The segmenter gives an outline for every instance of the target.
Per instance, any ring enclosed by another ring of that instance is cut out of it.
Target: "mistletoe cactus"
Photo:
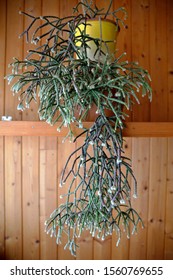
[[[130,199],[131,195],[130,180],[133,179],[134,185],[133,197],[137,198],[137,183],[129,163],[129,159],[122,155],[122,139],[121,128],[116,134],[111,124],[112,120],[106,118],[101,114],[90,129],[85,131],[86,135],[84,144],[73,152],[68,159],[62,173],[60,187],[62,187],[70,176],[71,182],[68,188],[68,193],[63,195],[66,197],[66,203],[62,204],[52,213],[50,218],[46,222],[46,231],[57,238],[57,244],[61,243],[61,237],[63,233],[68,234],[68,241],[64,248],[69,248],[72,254],[76,255],[76,245],[75,240],[80,237],[83,230],[89,230],[92,236],[104,240],[106,236],[111,235],[115,229],[118,236],[117,245],[119,244],[121,233],[120,226],[123,225],[128,237],[130,236],[130,221],[133,225],[133,232],[137,231],[137,226],[140,221],[143,226],[141,219],[135,210],[131,207]],[[67,167],[69,171],[66,173]]]
[[[46,231],[56,238],[58,244],[60,243],[62,234],[67,234],[68,241],[64,248],[69,248],[72,254],[76,255],[76,240],[81,234],[83,230],[89,230],[92,236],[103,239],[115,230],[118,234],[117,245],[120,240],[122,223],[128,237],[130,236],[130,223],[133,223],[133,233],[137,230],[138,223],[142,221],[137,212],[132,208],[130,199],[131,195],[130,180],[134,182],[133,196],[137,198],[137,184],[128,158],[123,155],[123,140],[122,133],[124,126],[124,121],[128,116],[123,109],[131,110],[134,102],[139,103],[138,95],[147,96],[151,101],[152,93],[148,71],[142,68],[136,63],[127,61],[125,57],[127,53],[123,53],[118,57],[114,54],[103,52],[101,46],[103,42],[102,38],[93,38],[86,31],[89,18],[95,18],[100,22],[109,16],[113,16],[117,25],[123,21],[118,17],[119,13],[124,12],[124,8],[120,8],[112,12],[111,8],[113,1],[109,3],[108,10],[98,9],[86,0],[78,3],[74,10],[74,15],[63,18],[55,16],[46,16],[36,17],[22,13],[31,18],[31,22],[27,29],[23,32],[22,36],[26,36],[27,41],[31,41],[36,47],[28,51],[28,54],[24,60],[19,60],[15,58],[12,64],[12,73],[6,77],[12,85],[12,92],[19,97],[18,109],[23,110],[30,107],[32,101],[38,102],[38,116],[51,125],[59,124],[56,130],[60,131],[65,126],[69,128],[66,138],[75,141],[79,136],[74,139],[72,123],[81,128],[85,138],[83,145],[73,152],[69,157],[62,172],[60,187],[67,183],[68,177],[72,180],[68,187],[68,192],[63,194],[66,198],[66,202],[58,206],[46,222]],[[83,122],[94,104],[96,108],[97,119],[88,131]],[[90,46],[90,42],[94,43],[96,49],[93,60],[87,56],[87,50]],[[34,29],[34,25],[41,19],[42,23]],[[108,118],[108,112],[112,112],[112,116]],[[83,14],[79,11],[82,6]],[[104,41],[105,45],[110,42]]]

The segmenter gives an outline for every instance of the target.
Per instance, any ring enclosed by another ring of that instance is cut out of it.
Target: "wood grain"
[[[132,11],[131,20],[131,24],[130,28],[132,29],[132,36],[133,46],[131,50],[132,50],[132,61],[137,61],[141,67],[145,68],[145,69],[149,70],[149,26],[148,24],[149,20],[150,4],[149,6],[150,1],[148,0],[132,0],[131,3],[131,13]],[[150,119],[150,102],[146,96],[143,98],[141,95],[141,90],[138,95],[139,100],[140,104],[135,104],[133,107],[132,116],[133,114],[133,121],[149,121]]]
[[[28,121],[14,121],[10,122],[0,121],[0,136],[50,136],[65,137],[68,133],[68,128],[62,128],[61,132],[57,132],[57,128],[60,122],[53,126],[48,125],[46,122]],[[123,132],[124,137],[173,137],[173,122],[129,122],[125,124]],[[73,125],[71,125],[75,137],[78,135],[84,131]],[[91,127],[92,123],[90,122],[84,122],[84,127],[87,129]]]
[[[120,224],[121,231],[122,229],[122,234],[120,243],[119,244],[117,248],[116,244],[117,240],[117,236],[115,232],[113,233],[112,238],[112,253],[111,258],[117,260],[129,259],[129,252],[130,246],[129,248],[130,242],[130,241],[127,237],[126,233],[124,233],[124,230],[122,226]],[[129,158],[130,160],[132,157],[132,139],[130,138],[125,138],[124,141],[123,149],[124,151],[124,156]],[[129,178],[130,181],[129,182],[131,186],[131,178]],[[124,170],[123,168],[122,170]]]
[[[167,59],[168,57],[167,64],[168,64],[167,67],[168,85],[168,121],[169,121],[173,120],[173,112],[172,108],[173,100],[173,58],[172,54],[173,38],[173,1],[171,0],[167,0],[167,39],[168,37],[167,44]]]
[[[1,13],[0,20],[0,27],[1,25],[0,32],[0,50],[1,48],[0,55],[0,115],[1,117],[4,113],[4,100],[5,96],[4,91],[5,81],[4,83],[5,70],[6,64],[5,64],[6,46],[6,40],[5,42],[6,36],[6,1],[0,1],[0,9]]]
[[[132,15],[132,10],[131,6],[132,6],[131,0],[117,0],[115,1],[114,2],[114,9],[118,9],[120,7],[124,7],[125,9],[127,14],[126,15],[121,12],[122,13],[118,13],[118,15],[120,18],[120,19],[124,21],[124,25],[120,23],[120,31],[117,40],[117,48],[116,57],[118,57],[124,53],[125,51],[126,55],[124,56],[124,60],[131,61],[132,61],[132,27],[131,23]],[[132,119],[132,111],[130,111],[125,108],[124,107],[124,111],[128,116],[127,121],[129,121],[129,123]]]
[[[149,19],[150,25],[150,72],[152,80],[153,96],[152,104],[151,109],[151,116],[150,121],[168,121],[168,95],[167,86],[168,88],[167,79],[167,44],[164,42],[167,42],[167,8],[167,1],[160,1],[154,0],[150,2],[150,15]]]
[[[36,0],[38,1],[32,0],[27,0],[26,2],[25,0],[24,12],[25,12],[30,15],[35,16],[41,16],[42,8],[41,3],[42,5],[41,0]],[[22,114],[22,120],[37,120],[39,119],[38,114],[38,106],[39,102],[35,103],[37,102],[32,101],[31,105],[30,103],[30,108],[23,111]],[[40,44],[39,42],[37,46],[36,46],[30,42],[28,42],[26,41],[26,37],[25,36],[19,41],[23,40],[23,60],[28,55],[28,51],[32,49],[32,50],[39,46]],[[23,15],[19,16],[22,17],[24,22],[24,24],[23,31],[27,29],[30,24],[32,20],[31,18]],[[40,25],[41,21],[37,21],[34,25],[34,29],[35,29]],[[31,41],[31,37],[33,30],[33,29],[32,27],[29,33],[29,38]],[[32,56],[33,59],[36,58],[38,59],[38,56]]]
[[[148,237],[147,246],[147,259],[163,259],[164,255],[164,236],[165,220],[166,198],[166,179],[167,157],[167,139],[156,138],[150,140],[150,169],[149,192],[149,199],[148,216],[147,239]]]
[[[4,178],[5,180],[4,171],[4,137],[0,137],[0,179],[1,177],[0,184],[0,259],[4,259],[5,257],[5,246],[4,242],[5,238],[5,187],[4,182],[5,184]]]
[[[172,260],[173,258],[173,217],[172,213],[173,197],[173,139],[171,138],[169,139],[168,140],[168,153],[167,172],[167,176],[166,181],[167,179],[166,198],[166,204],[165,211],[166,209],[165,224],[165,241],[164,254],[164,258],[167,259]]]
[[[131,235],[130,242],[130,250],[129,259],[135,259],[137,260],[142,259],[146,259],[147,253],[147,238],[148,216],[148,210],[149,204],[148,200],[149,194],[149,180],[150,176],[149,172],[150,168],[150,138],[132,138],[132,152],[133,150],[132,159],[132,168],[137,181],[138,196],[137,199],[133,198],[133,185],[132,188],[132,206],[139,214],[144,224],[144,229],[142,229],[142,225],[139,224],[137,232],[133,235]]]
[[[5,72],[5,48],[6,28],[6,1],[0,1],[0,9],[1,13],[0,20],[0,68],[0,116],[4,115],[4,100],[5,96],[4,89],[5,84],[4,80]],[[5,180],[4,173],[4,137],[0,137],[0,179],[1,177],[0,184],[0,259],[4,259],[5,257],[5,242],[4,244],[5,236],[5,216],[4,218],[5,212],[5,193],[4,178]]]
[[[50,236],[45,233],[45,228],[44,224],[46,219],[48,219],[51,213],[56,209],[57,205],[57,191],[58,187],[57,176],[57,137],[40,137],[40,160],[39,158],[40,166],[40,178],[39,182],[40,186],[40,258],[46,260],[57,259],[57,247],[56,242],[54,238],[50,238]]]
[[[23,31],[23,17],[19,15],[19,11],[23,10],[24,8],[24,1],[22,0],[16,0],[14,1],[10,0],[8,1],[7,2],[7,10],[6,27],[6,31],[8,35],[6,38],[6,71],[5,75],[10,74],[11,74],[12,69],[7,68],[9,64],[13,63],[13,59],[14,57],[20,59],[22,59],[23,51],[23,41],[19,40],[19,36]],[[13,97],[11,90],[11,85],[8,85],[7,79],[5,82],[5,103],[4,114],[10,116],[12,116],[14,120],[21,120],[22,116],[22,112],[17,110],[18,99]]]
[[[22,164],[21,159],[21,137],[5,137],[5,258],[13,260],[22,260],[23,250],[22,243],[23,239],[22,234],[22,188],[21,183],[22,185],[21,178],[22,174],[21,169]]]
[[[39,137],[28,137],[24,136],[22,143],[22,185],[23,203],[22,207],[23,221],[23,258],[28,260],[29,259],[33,260],[34,259],[39,259],[40,241],[40,232],[39,223],[40,212],[39,203],[39,153]]]

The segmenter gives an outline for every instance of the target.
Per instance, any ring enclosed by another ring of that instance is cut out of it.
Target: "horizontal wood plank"
[[[61,137],[66,136],[68,132],[68,128],[63,128],[59,133],[56,128],[61,124],[57,122],[57,125],[51,126],[45,122],[37,121],[0,121],[0,136],[54,136]],[[125,127],[122,134],[126,137],[173,137],[173,122],[128,122]],[[72,124],[72,128],[74,135],[78,135],[83,131],[77,127]],[[93,122],[85,122],[84,125],[85,128],[90,128]]]

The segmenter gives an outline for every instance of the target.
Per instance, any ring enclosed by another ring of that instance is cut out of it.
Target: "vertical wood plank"
[[[132,33],[132,60],[140,63],[138,64],[149,71],[149,30],[150,32],[149,25],[150,0],[133,0],[131,1],[132,19],[131,23]],[[144,97],[140,96],[141,92],[138,94],[139,98],[140,104],[135,104],[133,107],[133,111],[132,113],[133,117],[133,121],[149,121],[150,119],[150,102],[147,97],[147,96],[143,98]]]
[[[130,250],[129,259],[146,259],[147,253],[147,234],[148,210],[149,202],[148,204],[149,184],[149,171],[150,161],[149,163],[150,157],[150,138],[132,138],[132,168],[136,177],[138,189],[138,198],[136,199],[132,198],[132,206],[139,214],[143,221],[144,225],[144,229],[143,230],[139,224],[137,234],[131,235],[130,242]],[[133,189],[132,192],[133,194]]]
[[[165,211],[166,203],[165,205],[166,195],[166,180],[167,158],[167,139],[161,138],[152,138],[150,144],[151,142],[150,149],[150,165],[149,200],[148,224],[148,232],[147,255],[147,259],[164,259],[164,235]]]
[[[131,0],[117,0],[113,2],[115,3],[114,4],[113,8],[114,10],[120,8],[120,7],[124,7],[127,13],[127,15],[125,19],[124,18],[125,15],[121,12],[122,13],[117,15],[121,18],[119,19],[124,19],[124,27],[120,22],[120,31],[118,36],[117,45],[117,55],[121,55],[124,52],[128,53],[127,54],[127,58],[130,62],[131,60],[131,53],[132,35],[131,16],[132,16],[131,11]]]
[[[70,181],[70,177],[69,179],[65,185],[61,188],[59,186],[62,171],[67,160],[70,155],[76,148],[76,143],[69,143],[69,141],[67,139],[64,144],[63,142],[63,138],[62,137],[58,137],[58,205],[65,203],[66,199],[65,196],[62,200],[60,197],[68,192],[68,186]],[[58,259],[61,260],[74,260],[75,258],[73,257],[68,249],[64,250],[64,247],[67,241],[67,236],[64,235],[61,240],[62,245],[58,245]],[[68,172],[69,170],[69,166],[66,171]]]
[[[168,50],[167,48],[168,62],[168,99],[168,119],[169,121],[173,121],[173,109],[172,111],[173,103],[173,58],[172,54],[173,38],[173,1],[171,0],[167,0],[167,44]]]
[[[167,15],[166,11],[167,5],[167,1],[160,1],[154,0],[150,2],[150,60],[150,66],[151,70],[150,71],[152,79],[153,94],[153,98],[151,106],[151,121],[168,121],[168,94],[167,89],[168,91],[167,80],[167,44],[165,43],[167,40]]]
[[[22,200],[21,177],[21,137],[5,137],[5,247],[6,259],[16,260],[14,259],[22,260]]]
[[[22,181],[23,191],[22,189],[23,197],[23,259],[39,259],[39,247],[40,239],[39,232],[40,234],[39,223],[39,217],[40,213],[39,204],[39,153],[38,155],[39,147],[39,138],[37,137],[24,136],[23,139],[22,163]]]
[[[117,40],[117,51],[116,55],[117,57],[121,55],[125,52],[126,54],[126,56],[124,56],[124,60],[132,61],[132,33],[131,16],[132,18],[131,9],[131,0],[117,0],[115,1],[114,2],[114,9],[117,9],[121,7],[124,7],[127,13],[127,15],[125,19],[124,18],[125,15],[121,12],[121,14],[118,13],[118,16],[122,19],[124,19],[124,25],[122,24],[120,24],[120,31]],[[124,111],[128,116],[127,121],[131,121],[132,119],[132,111],[130,111],[125,108],[124,107]]]
[[[102,241],[98,239],[95,238],[94,241],[94,260],[110,260],[111,258],[111,252],[112,238],[110,237],[106,237],[104,241]]]
[[[28,14],[34,16],[41,16],[41,0],[36,0],[38,1],[32,0],[26,0],[25,3],[24,11]],[[33,100],[31,104],[30,103],[30,108],[23,111],[22,116],[22,120],[38,120],[38,103],[35,103]],[[36,48],[36,46],[30,43],[27,43],[26,41],[26,37],[24,37],[23,40],[23,57],[25,58],[28,50]],[[23,18],[24,24],[24,29],[23,31],[27,29],[32,20],[30,19],[32,18],[22,15],[20,16]],[[38,20],[38,22],[34,24],[34,29],[31,29],[30,37],[28,38],[31,38],[31,35],[34,30],[39,26],[40,22]],[[21,42],[22,42],[21,38],[20,41]],[[37,58],[38,60],[38,55]]]
[[[112,259],[118,260],[129,259],[129,240],[126,235],[123,231],[123,229],[122,228],[122,233],[121,240],[118,247],[116,245],[117,240],[117,236],[115,232],[113,233],[112,240]],[[123,146],[125,154],[123,155],[131,159],[132,155],[132,139],[130,138],[125,138],[124,146]]]
[[[166,212],[165,231],[165,239],[164,258],[167,259],[172,260],[173,258],[173,213],[172,209],[173,201],[173,139],[169,137],[168,142],[168,156],[167,183],[166,203]]]
[[[63,17],[67,16],[72,15],[73,11],[73,8],[77,5],[78,1],[79,0],[67,0],[65,1],[60,1],[60,16]]]
[[[4,85],[5,67],[5,61],[6,37],[6,1],[0,1],[0,9],[1,13],[0,20],[0,24],[1,28],[0,29],[0,50],[1,48],[0,57],[0,120],[1,118],[1,117],[4,113]]]
[[[15,57],[19,59],[22,59],[23,46],[22,40],[19,40],[18,36],[22,33],[23,29],[23,17],[19,15],[19,11],[24,9],[24,0],[17,0],[13,1],[11,0],[7,0],[7,27],[6,31],[8,35],[6,39],[6,64],[7,66],[11,63],[13,62],[13,57]],[[5,114],[13,117],[13,120],[21,120],[21,111],[16,110],[18,102],[18,98],[13,96],[11,90],[11,85],[8,85],[8,83],[6,80],[5,85],[5,93],[6,91],[5,100]],[[11,68],[5,71],[9,74],[11,73]]]
[[[4,175],[4,138],[2,137],[0,137],[0,176],[1,180],[0,181],[0,259],[4,259],[5,257],[5,197],[4,178],[5,180]]]
[[[0,120],[2,115],[4,115],[4,86],[5,66],[5,58],[6,28],[6,1],[0,1],[0,9],[1,13],[0,20],[0,27],[1,25],[0,32],[0,50],[1,48],[0,57]],[[5,199],[4,178],[4,138],[0,136],[0,179],[1,177],[0,184],[0,259],[4,259],[5,255],[5,243],[4,239],[5,235],[5,221],[4,217],[5,213]]]
[[[5,140],[5,224],[6,222],[5,231],[6,238],[5,243],[6,259],[22,259],[22,212],[21,206],[22,202],[21,179],[21,137],[6,137]],[[4,74],[9,74],[11,69],[7,69],[8,64],[12,62],[12,58],[15,57],[22,58],[22,48],[23,46],[19,40],[18,35],[22,32],[23,28],[23,21],[18,14],[19,10],[23,10],[23,0],[18,0],[14,1],[10,0],[7,0],[7,21],[6,32],[8,35],[6,38],[6,57],[5,55],[6,63],[6,73]],[[10,92],[10,87],[7,81],[5,81],[5,98],[4,102],[5,106],[4,111],[3,109],[5,115],[10,115],[16,120],[21,120],[21,113],[16,110],[17,105],[18,101],[16,97],[15,99]]]
[[[57,248],[55,238],[51,239],[49,235],[44,232],[45,227],[44,225],[45,221],[50,215],[57,206],[57,137],[40,137],[40,259],[50,260],[57,259]]]

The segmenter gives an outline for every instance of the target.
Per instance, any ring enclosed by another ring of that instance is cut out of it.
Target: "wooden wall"
[[[60,190],[57,185],[63,165],[69,154],[82,139],[75,144],[66,143],[62,144],[62,138],[58,137],[29,136],[7,137],[0,136],[0,259],[72,259],[68,251],[64,251],[63,246],[56,246],[55,241],[44,233],[44,222],[60,201],[59,196],[64,189]],[[137,235],[133,236],[128,241],[124,235],[119,247],[115,246],[116,241],[114,236],[102,242],[92,238],[86,232],[79,241],[80,246],[76,259],[173,259],[173,213],[172,209],[173,199],[173,138],[127,138],[125,148],[127,155],[132,158],[132,164],[138,182],[139,198],[133,202],[134,207],[140,212],[145,224],[145,229],[139,230]],[[117,47],[119,53],[126,50],[128,60],[138,61],[144,67],[148,69],[152,77],[153,99],[151,105],[146,98],[141,101],[141,106],[135,106],[133,112],[131,112],[129,120],[142,122],[143,121],[173,121],[173,58],[172,54],[173,44],[173,0],[115,0],[114,6],[125,6],[128,12],[127,25],[125,29],[121,28]],[[62,16],[70,14],[73,6],[77,3],[77,0],[0,0],[0,115],[10,115],[15,120],[38,120],[36,106],[34,104],[31,109],[22,113],[16,110],[17,100],[12,96],[9,86],[3,77],[10,71],[8,65],[14,57],[24,57],[29,46],[23,39],[18,40],[18,36],[28,24],[28,20],[17,13],[22,10],[35,15],[58,15]],[[96,0],[99,6],[107,5],[108,0]]]

